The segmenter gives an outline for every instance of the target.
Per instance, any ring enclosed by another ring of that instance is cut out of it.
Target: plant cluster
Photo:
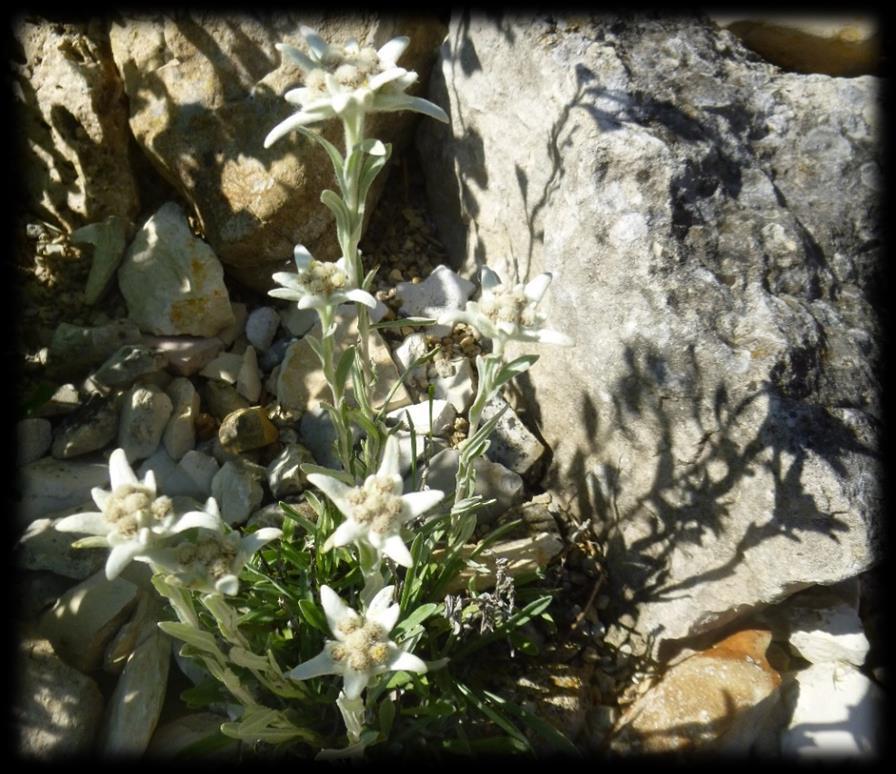
[[[558,748],[572,751],[570,743],[532,713],[475,684],[476,652],[502,640],[525,652],[533,647],[520,628],[536,617],[550,623],[550,595],[515,584],[500,565],[495,591],[478,594],[472,585],[456,594],[457,576],[516,523],[500,527],[470,548],[483,498],[475,494],[475,460],[484,454],[501,413],[481,422],[483,407],[511,380],[536,362],[533,354],[505,361],[505,344],[511,340],[570,344],[567,336],[548,329],[537,307],[552,278],[545,273],[525,285],[504,284],[488,267],[481,269],[481,299],[439,320],[401,319],[399,325],[467,323],[492,342],[492,353],[476,357],[478,381],[453,493],[423,488],[416,460],[425,454],[432,437],[410,430],[411,473],[403,479],[398,431],[371,402],[376,377],[367,351],[371,331],[392,324],[374,320],[377,303],[371,293],[376,268],[365,268],[359,248],[367,191],[390,157],[391,146],[365,136],[365,115],[377,111],[411,110],[448,122],[440,107],[405,92],[417,76],[396,64],[409,40],[396,37],[378,50],[351,41],[344,46],[327,45],[312,29],[301,28],[308,53],[284,44],[277,47],[303,69],[305,85],[285,94],[300,109],[269,132],[265,147],[295,131],[323,148],[332,163],[339,192],[326,189],[320,199],[334,213],[341,256],[336,262],[316,261],[302,244],[294,248],[296,272],[277,272],[271,295],[317,311],[321,335],[307,335],[330,390],[324,405],[335,432],[340,469],[303,465],[309,485],[299,506],[282,503],[283,529],[234,530],[222,522],[216,501],[209,499],[202,509],[179,513],[170,499],[158,493],[152,472],[139,482],[120,448],[110,458],[111,491],[92,490],[99,511],[68,516],[58,528],[91,534],[77,544],[110,546],[106,574],[112,579],[132,560],[150,564],[155,588],[167,599],[176,619],[158,625],[181,642],[180,655],[201,664],[207,677],[182,695],[191,706],[217,706],[229,715],[220,732],[248,743],[325,757],[411,751],[428,744],[450,752],[529,751],[532,730]],[[308,126],[335,117],[344,127],[344,153]],[[342,350],[335,339],[338,319],[357,315],[357,340]],[[436,354],[433,350],[412,363],[402,378]]]

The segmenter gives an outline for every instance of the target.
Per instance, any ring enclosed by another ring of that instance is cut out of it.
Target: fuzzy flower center
[[[371,621],[362,622],[358,617],[350,617],[343,620],[338,627],[340,632],[346,636],[343,642],[330,642],[329,647],[329,654],[334,661],[343,663],[355,671],[365,671],[385,665],[388,660],[388,634],[382,626]]]
[[[306,73],[305,84],[311,91],[323,94],[327,92],[325,73],[331,73],[340,85],[349,89],[355,89],[366,85],[370,78],[385,70],[376,50],[369,46],[362,48],[357,52],[351,52],[339,46],[330,46],[320,59],[320,68]]]
[[[312,260],[306,270],[298,272],[298,281],[308,294],[319,296],[328,296],[345,287],[347,280],[346,274],[334,263]]]
[[[216,581],[223,576],[232,572],[233,563],[237,553],[235,546],[225,537],[213,533],[208,537],[202,537],[196,543],[186,542],[177,546],[175,550],[175,558],[183,571],[189,570],[198,571],[209,576]]]
[[[173,510],[172,500],[166,496],[155,497],[154,491],[148,487],[138,484],[122,484],[113,491],[103,510],[104,518],[114,526],[119,535],[128,538],[134,537],[141,528],[151,528],[169,516]]]
[[[348,493],[347,498],[352,507],[352,517],[358,523],[366,526],[380,534],[387,534],[397,530],[401,522],[402,503],[400,495],[395,492],[396,485],[389,477],[373,475],[367,477],[363,485],[355,488]]]
[[[494,288],[480,300],[479,306],[482,314],[494,323],[506,323],[525,327],[529,327],[535,324],[536,320],[534,305],[525,295],[524,286],[520,284],[515,286],[501,285]]]

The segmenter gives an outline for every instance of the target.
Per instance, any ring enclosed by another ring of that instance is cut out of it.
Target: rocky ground
[[[413,125],[384,124],[397,150],[361,244],[367,265],[379,265],[376,289],[381,319],[434,315],[476,296],[475,265],[528,255],[525,273],[549,269],[565,329],[580,340],[574,359],[546,351],[532,376],[504,397],[511,407],[478,474],[479,492],[496,499],[484,521],[521,517],[525,524],[490,552],[518,573],[538,567],[554,597],[555,629],[532,629],[541,653],[501,660],[496,688],[557,726],[586,754],[706,751],[802,756],[868,756],[877,750],[885,681],[881,580],[870,570],[877,538],[874,433],[880,409],[877,332],[875,81],[782,73],[739,47],[734,38],[702,20],[484,20],[455,15],[428,92],[452,114],[454,128],[426,127],[410,147]],[[241,153],[271,123],[265,111],[290,78],[265,55],[295,20],[222,22],[216,19],[164,28],[155,21],[114,26],[50,24],[28,17],[16,62],[23,111],[45,111],[26,127],[41,163],[29,160],[31,201],[15,224],[15,268],[19,282],[18,508],[15,514],[20,681],[14,711],[24,754],[48,758],[81,751],[175,754],[213,730],[221,717],[187,711],[176,697],[195,676],[156,627],[160,605],[139,568],[105,581],[102,549],[73,550],[55,521],[90,506],[90,487],[106,485],[108,452],[121,445],[140,476],[151,468],[169,495],[200,501],[213,494],[231,525],[277,521],[276,501],[301,502],[303,461],[335,466],[319,404],[323,382],[304,338],[315,320],[264,294],[266,279],[282,254],[283,224],[300,210],[322,256],[329,248],[316,200],[327,162]],[[451,480],[476,377],[471,361],[486,343],[461,324],[435,338],[405,326],[384,329],[372,348],[381,401],[408,362],[429,346],[441,348],[431,365],[412,374],[388,401],[397,418],[434,388],[434,449],[428,481]],[[418,68],[447,29],[431,19],[416,24]],[[261,233],[257,266],[245,248],[254,238],[229,224],[235,211],[251,211]],[[194,138],[210,171],[205,181],[180,161]],[[167,99],[163,132],[141,97],[147,91]],[[307,179],[292,201],[278,201],[279,183]],[[743,392],[763,380],[773,385],[766,405]],[[53,108],[56,82],[68,87],[67,115]],[[190,116],[203,104],[201,137],[194,137]],[[201,92],[205,83],[228,83],[232,93]],[[244,186],[268,173],[278,186]],[[247,136],[234,139],[226,129],[235,119]],[[224,102],[237,112],[222,122],[216,110]],[[251,38],[256,49],[229,49]]]

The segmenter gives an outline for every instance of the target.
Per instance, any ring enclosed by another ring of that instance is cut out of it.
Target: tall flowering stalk
[[[571,346],[574,341],[565,334],[545,327],[546,316],[537,309],[552,279],[551,273],[542,273],[526,284],[503,283],[498,274],[484,265],[480,272],[481,295],[478,301],[468,301],[464,310],[448,312],[438,320],[439,324],[466,323],[492,342],[492,354],[477,356],[478,388],[469,412],[468,439],[461,454],[456,483],[455,506],[472,496],[475,483],[473,462],[487,450],[489,436],[500,418],[500,414],[495,415],[484,427],[479,427],[484,407],[510,379],[526,371],[538,358],[533,355],[525,355],[510,362],[505,362],[504,351],[508,341],[519,341]]]
[[[448,118],[442,109],[427,100],[405,94],[406,89],[416,81],[418,75],[395,64],[410,42],[407,37],[395,37],[378,50],[351,40],[344,46],[327,44],[313,29],[303,26],[300,31],[308,46],[307,54],[286,43],[276,47],[302,69],[306,85],[286,92],[285,99],[301,108],[270,131],[264,142],[266,148],[295,130],[321,145],[331,160],[341,197],[331,190],[323,191],[321,200],[335,216],[337,236],[348,281],[356,288],[367,290],[373,278],[365,273],[359,248],[364,218],[366,197],[375,178],[389,159],[392,146],[364,136],[366,113],[405,110],[420,112],[446,122]],[[368,384],[371,380],[369,349],[369,303],[354,297],[357,306],[361,368]],[[319,134],[308,130],[306,126],[336,117],[343,123],[345,155]],[[328,378],[335,401],[336,389],[331,380],[337,374],[331,373]],[[328,332],[322,311],[323,340],[327,340]],[[338,423],[336,428],[343,436],[349,430]],[[320,354],[326,373],[325,352]]]

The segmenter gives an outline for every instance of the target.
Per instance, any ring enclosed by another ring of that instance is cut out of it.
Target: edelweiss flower
[[[330,536],[324,545],[324,550],[345,545],[353,541],[364,541],[402,566],[411,567],[412,557],[400,534],[401,526],[436,505],[445,496],[441,490],[429,490],[402,494],[403,484],[399,469],[399,446],[396,436],[390,436],[386,443],[382,461],[377,472],[367,477],[362,485],[352,487],[333,477],[314,473],[308,475],[308,480],[324,492],[347,518]]]
[[[397,66],[396,62],[409,44],[408,37],[396,37],[377,50],[369,46],[360,47],[356,40],[351,40],[344,46],[329,45],[312,29],[302,26],[300,30],[310,49],[307,55],[289,44],[278,44],[277,48],[292,59],[305,72],[305,86],[288,91],[285,95],[286,100],[303,108],[276,126],[267,136],[264,143],[266,148],[296,127],[318,122],[354,110],[377,112],[408,110],[423,113],[447,123],[449,118],[440,107],[424,99],[405,94],[405,90],[418,79],[417,73]]]
[[[320,599],[330,629],[336,640],[327,640],[321,653],[290,671],[286,674],[297,681],[330,674],[343,675],[343,692],[347,700],[357,699],[372,677],[384,672],[401,670],[424,674],[428,668],[423,661],[389,639],[389,634],[396,623],[400,612],[400,604],[391,604],[395,586],[386,586],[375,595],[363,617],[354,611],[329,586],[321,585]]]
[[[142,482],[138,480],[127,460],[124,450],[119,448],[112,452],[109,462],[111,492],[94,486],[90,494],[101,511],[77,513],[64,518],[55,526],[58,531],[85,533],[102,537],[111,549],[105,567],[107,579],[115,579],[130,561],[153,545],[172,535],[194,527],[217,528],[221,518],[205,511],[191,511],[177,517],[170,497],[158,495],[153,470],[148,471]]]
[[[495,272],[485,266],[481,270],[481,295],[478,302],[468,301],[464,310],[449,312],[438,319],[439,324],[467,323],[478,330],[480,334],[494,341],[496,354],[500,354],[508,340],[531,341],[568,346],[572,346],[574,342],[568,335],[542,327],[547,317],[537,311],[536,306],[542,298],[553,276],[549,273],[541,274],[527,284],[504,284]]]
[[[372,308],[376,307],[376,299],[365,291],[355,286],[344,257],[335,262],[323,262],[315,260],[303,245],[295,245],[294,258],[299,273],[283,272],[273,273],[273,279],[284,287],[270,290],[268,294],[274,297],[297,301],[299,309],[313,308],[318,309],[328,306],[335,306],[352,300]]]
[[[197,591],[235,595],[239,587],[238,577],[243,567],[255,552],[269,542],[281,536],[282,530],[274,528],[263,528],[243,537],[236,531],[225,531],[214,498],[209,498],[205,508],[219,519],[220,530],[200,529],[195,539],[186,539],[177,545],[152,548],[135,557],[139,561],[143,561],[172,573],[181,585]]]

